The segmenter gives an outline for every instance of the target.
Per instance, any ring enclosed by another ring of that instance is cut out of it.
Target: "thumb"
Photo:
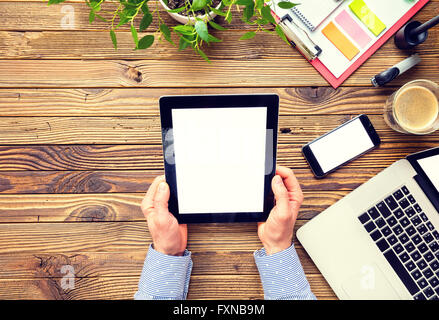
[[[170,192],[168,184],[165,182],[161,182],[158,186],[156,193],[154,197],[154,207],[157,211],[159,213],[167,213],[168,211],[168,203],[170,196]]]
[[[282,178],[278,175],[277,175],[273,178],[272,182],[272,186],[273,192],[275,197],[277,210],[275,210],[281,214],[279,215],[285,215],[289,213],[289,198],[288,191],[283,182]]]

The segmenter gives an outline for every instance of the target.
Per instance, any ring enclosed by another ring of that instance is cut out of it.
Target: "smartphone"
[[[317,178],[322,178],[345,164],[358,157],[377,147],[381,142],[377,133],[369,119],[366,115],[359,115],[359,116],[347,122],[335,129],[307,144],[302,149],[303,154],[310,166],[312,171]]]

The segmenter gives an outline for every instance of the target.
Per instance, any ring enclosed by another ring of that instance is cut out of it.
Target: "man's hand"
[[[149,230],[153,240],[154,249],[157,251],[167,255],[182,256],[187,245],[187,225],[179,225],[177,219],[168,211],[168,203],[170,195],[169,187],[165,180],[165,176],[158,176],[154,181],[148,190],[146,195],[141,204],[141,209],[147,220]]]
[[[284,250],[290,247],[292,243],[293,231],[298,212],[303,200],[303,194],[299,184],[291,169],[279,166],[272,181],[272,187],[276,201],[276,205],[271,211],[269,216],[266,222],[258,223],[258,235],[265,248],[267,255],[273,254]]]

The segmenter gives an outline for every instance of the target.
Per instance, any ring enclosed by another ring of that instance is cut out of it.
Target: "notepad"
[[[352,11],[365,25],[376,37],[386,28],[386,26],[370,9],[363,0],[354,0],[349,6]],[[385,1],[387,0],[382,0]]]
[[[310,31],[314,31],[335,9],[343,3],[343,1],[327,0],[301,0],[303,1],[296,1],[300,3],[291,9],[297,17],[305,24]]]
[[[359,53],[359,49],[337,28],[333,22],[330,22],[327,26],[322,29],[322,32],[347,59],[351,60]]]
[[[335,21],[352,40],[361,48],[365,48],[369,43],[372,39],[358,24],[351,16],[346,10],[342,10],[335,18]]]

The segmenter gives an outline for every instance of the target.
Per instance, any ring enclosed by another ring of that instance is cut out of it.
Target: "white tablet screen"
[[[418,160],[419,165],[420,165],[435,187],[439,192],[439,154],[434,156]]]
[[[267,107],[244,108],[217,108],[173,109],[172,113],[178,204],[180,214],[198,213],[263,212],[265,162]]]

